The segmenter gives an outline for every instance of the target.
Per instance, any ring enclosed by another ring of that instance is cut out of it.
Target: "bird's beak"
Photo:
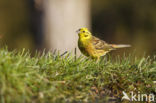
[[[78,35],[80,32],[79,28],[76,32]]]

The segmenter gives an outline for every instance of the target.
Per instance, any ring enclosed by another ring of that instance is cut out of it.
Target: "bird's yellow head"
[[[92,38],[91,32],[86,28],[81,28],[77,30],[77,31],[79,38],[80,39],[84,40],[88,40]]]

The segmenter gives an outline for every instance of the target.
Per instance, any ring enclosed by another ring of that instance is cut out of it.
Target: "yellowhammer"
[[[113,44],[109,44],[102,40],[101,40],[98,38],[94,36],[92,36],[91,32],[86,28],[81,28],[78,30],[77,31],[79,37],[78,42],[78,46],[81,52],[86,56],[98,59],[102,56],[104,56],[104,55],[112,50],[116,50],[114,49],[118,48],[130,47],[130,45],[125,45],[121,44],[119,45]]]

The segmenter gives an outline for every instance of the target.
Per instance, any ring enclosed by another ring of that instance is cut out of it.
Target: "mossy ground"
[[[124,56],[122,57],[118,56],[113,58],[110,56],[104,57],[101,61],[97,62],[93,60],[81,57],[76,58],[68,53],[61,57],[58,53],[50,53],[52,52],[44,53],[37,53],[33,56],[27,51],[23,49],[22,51],[9,51],[5,48],[0,50],[0,103],[65,103],[63,102],[70,103],[72,102],[77,103],[85,102],[96,103],[94,102],[101,103],[109,101],[111,98],[115,98],[117,102],[121,102],[122,90],[129,94],[131,90],[135,92],[139,91],[143,93],[155,93],[155,85],[152,81],[156,81],[156,57],[147,57],[137,58],[133,55]]]

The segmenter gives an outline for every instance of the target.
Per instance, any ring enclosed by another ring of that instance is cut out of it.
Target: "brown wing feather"
[[[99,50],[103,50],[108,51],[115,49],[113,47],[104,41],[99,39],[99,38],[93,36],[92,41],[93,46],[94,44],[95,49]]]

